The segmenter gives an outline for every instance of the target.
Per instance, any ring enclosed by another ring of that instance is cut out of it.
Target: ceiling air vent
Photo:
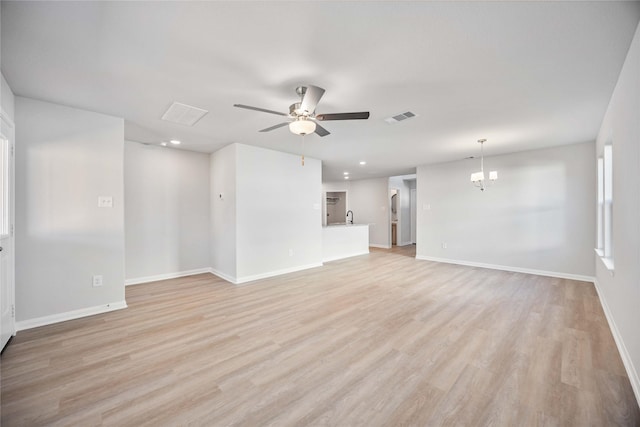
[[[192,126],[209,112],[199,108],[176,102],[174,102],[164,114],[162,117],[163,120],[188,126]]]
[[[390,117],[383,119],[388,123],[395,123],[411,118],[418,116],[416,114],[409,111]]]

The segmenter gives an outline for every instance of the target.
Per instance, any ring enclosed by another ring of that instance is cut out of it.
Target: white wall
[[[125,141],[124,163],[125,213],[125,267],[127,283],[178,275],[204,269],[208,270],[210,266],[209,243],[210,200],[209,179],[209,155],[205,154],[156,146],[145,145],[135,142]]]
[[[640,25],[636,32],[606,113],[597,139],[596,154],[601,155],[604,144],[611,141],[613,148],[613,248],[615,268],[614,276],[610,274],[598,257],[595,262],[597,286],[620,350],[638,401],[640,401],[640,382],[638,374],[640,370],[640,312],[638,305],[640,298],[640,47]],[[595,226],[591,231],[592,235],[596,233]]]
[[[485,169],[498,170],[499,180],[482,192],[471,184],[469,177],[478,167],[477,159],[417,167],[417,258],[457,261],[561,274],[594,277],[593,258],[596,192],[595,158],[593,142],[485,158]]]
[[[3,75],[0,74],[1,78],[0,89],[0,105],[2,110],[7,116],[7,118],[13,122],[15,121],[15,98],[13,93],[11,89],[5,79]]]
[[[303,167],[299,156],[237,143],[237,154],[236,163],[237,172],[236,179],[237,277],[239,281],[251,280],[258,277],[322,265],[321,188],[321,161],[307,157]]]
[[[236,229],[237,225],[236,214],[236,172],[237,144],[231,144],[210,155],[210,265],[215,274],[233,282],[237,277],[237,256]]]
[[[32,321],[39,318],[62,316],[70,311],[101,307],[106,310],[108,304],[124,304],[124,217],[123,166],[124,124],[123,119],[21,97],[16,97],[16,316],[18,321]],[[113,208],[97,208],[98,196],[113,196]],[[92,287],[92,275],[104,275],[103,287]]]
[[[348,193],[349,209],[354,212],[354,222],[360,224],[370,224],[369,229],[369,242],[370,246],[387,248],[391,247],[390,225],[390,207],[389,184],[388,178],[375,178],[377,179],[357,180],[349,182]]]

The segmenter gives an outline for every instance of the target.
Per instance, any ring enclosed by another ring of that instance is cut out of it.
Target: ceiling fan
[[[316,114],[315,111],[317,105],[326,90],[316,86],[308,85],[296,87],[296,92],[300,97],[300,101],[290,105],[288,114],[276,111],[240,104],[234,104],[234,107],[258,111],[287,117],[291,120],[261,130],[258,132],[267,132],[288,125],[291,132],[298,135],[306,135],[314,132],[323,138],[331,133],[318,124],[317,121],[369,119],[370,112],[333,113],[329,114]]]

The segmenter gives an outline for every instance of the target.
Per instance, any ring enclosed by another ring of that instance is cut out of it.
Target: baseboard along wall
[[[640,406],[640,378],[622,338],[608,305],[603,296],[600,285],[597,279],[595,279],[594,284],[602,307],[610,329],[619,352],[629,379],[637,402]]]
[[[20,331],[66,321],[108,312],[127,308],[126,300],[117,302],[79,309],[52,315],[16,322],[16,332]]]
[[[589,276],[566,273],[515,267],[482,263],[467,261],[442,258],[420,255],[416,255],[416,259],[430,261],[461,265],[475,267],[514,272],[537,275],[543,276],[560,278],[594,283],[595,279],[593,276]]]

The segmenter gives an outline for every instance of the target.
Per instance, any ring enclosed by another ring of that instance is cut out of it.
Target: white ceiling
[[[265,134],[256,131],[283,121],[279,116],[234,108],[234,102],[285,112],[296,99],[295,86],[310,83],[327,89],[317,113],[371,111],[369,121],[322,122],[332,135],[322,138],[316,135],[306,137],[305,155],[323,160],[323,180],[342,179],[343,171],[349,171],[353,179],[412,173],[417,165],[454,160],[478,154],[477,138],[487,138],[485,153],[490,155],[594,140],[640,17],[640,2],[418,2],[364,1],[280,2],[2,2],[1,70],[16,94],[123,117],[126,139],[154,143],[176,137],[184,142],[179,148],[210,153],[234,141],[299,154],[302,148],[301,137],[292,134],[284,127]],[[193,128],[166,122],[159,119],[174,100],[210,111]],[[420,116],[397,124],[386,124],[384,118],[409,110]]]

